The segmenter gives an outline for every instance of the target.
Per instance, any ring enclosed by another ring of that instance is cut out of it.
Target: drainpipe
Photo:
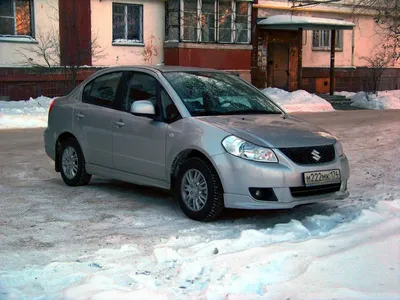
[[[335,85],[334,78],[335,80],[335,53],[336,35],[336,30],[331,30],[331,43],[330,62],[330,95],[334,95]]]
[[[257,63],[258,53],[258,31],[257,24],[258,12],[258,8],[253,5],[258,5],[258,0],[254,0],[252,5],[252,12],[251,25],[252,33],[251,31],[252,50],[250,70],[251,74],[251,83],[255,85],[255,80],[259,75],[257,71],[258,71]]]
[[[351,50],[351,66],[354,67],[354,63],[355,47],[355,32],[353,27],[352,31],[352,35]]]
[[[298,81],[297,88],[298,90],[302,89],[302,50],[302,43],[303,29],[301,28],[299,28],[298,33]]]

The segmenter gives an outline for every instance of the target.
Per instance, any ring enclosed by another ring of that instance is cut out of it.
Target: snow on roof
[[[306,29],[352,29],[356,24],[349,22],[340,20],[324,18],[320,18],[304,16],[282,15],[275,15],[259,20],[257,23],[259,26],[268,28],[283,29],[297,29],[301,28]]]

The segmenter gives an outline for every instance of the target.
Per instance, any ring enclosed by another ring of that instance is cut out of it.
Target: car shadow
[[[112,179],[107,179],[94,177],[89,185],[80,187],[81,191],[87,190],[98,193],[103,192],[114,196],[109,201],[127,201],[142,206],[151,207],[163,213],[173,213],[175,217],[184,219],[187,218],[180,209],[179,205],[170,192],[166,190],[158,188],[139,185]],[[257,210],[225,209],[222,215],[209,223],[222,225],[235,224],[251,225],[256,227],[255,229],[263,228],[273,226],[279,223],[286,223],[295,220],[301,221],[308,216],[319,214],[331,214],[334,207],[331,203],[316,203],[300,205],[291,209]],[[61,179],[53,178],[48,180],[57,185],[65,186]],[[202,223],[187,219],[188,222],[193,222],[193,227]]]

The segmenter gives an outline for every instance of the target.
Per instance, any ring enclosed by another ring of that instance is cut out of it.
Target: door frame
[[[285,42],[278,41],[276,42],[269,42],[268,45],[267,66],[267,82],[268,86],[275,87],[274,82],[274,69],[275,69],[273,65],[275,63],[274,59],[274,55],[275,45],[283,45],[287,46],[287,57],[288,73],[286,85],[286,91],[290,89],[289,85],[290,81],[290,43],[289,41]]]

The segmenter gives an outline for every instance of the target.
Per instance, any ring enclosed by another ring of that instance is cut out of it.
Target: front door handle
[[[76,116],[78,120],[85,117],[84,116],[84,115],[80,113],[77,113]]]
[[[114,123],[117,128],[120,128],[124,126],[125,125],[123,121],[115,121]]]

